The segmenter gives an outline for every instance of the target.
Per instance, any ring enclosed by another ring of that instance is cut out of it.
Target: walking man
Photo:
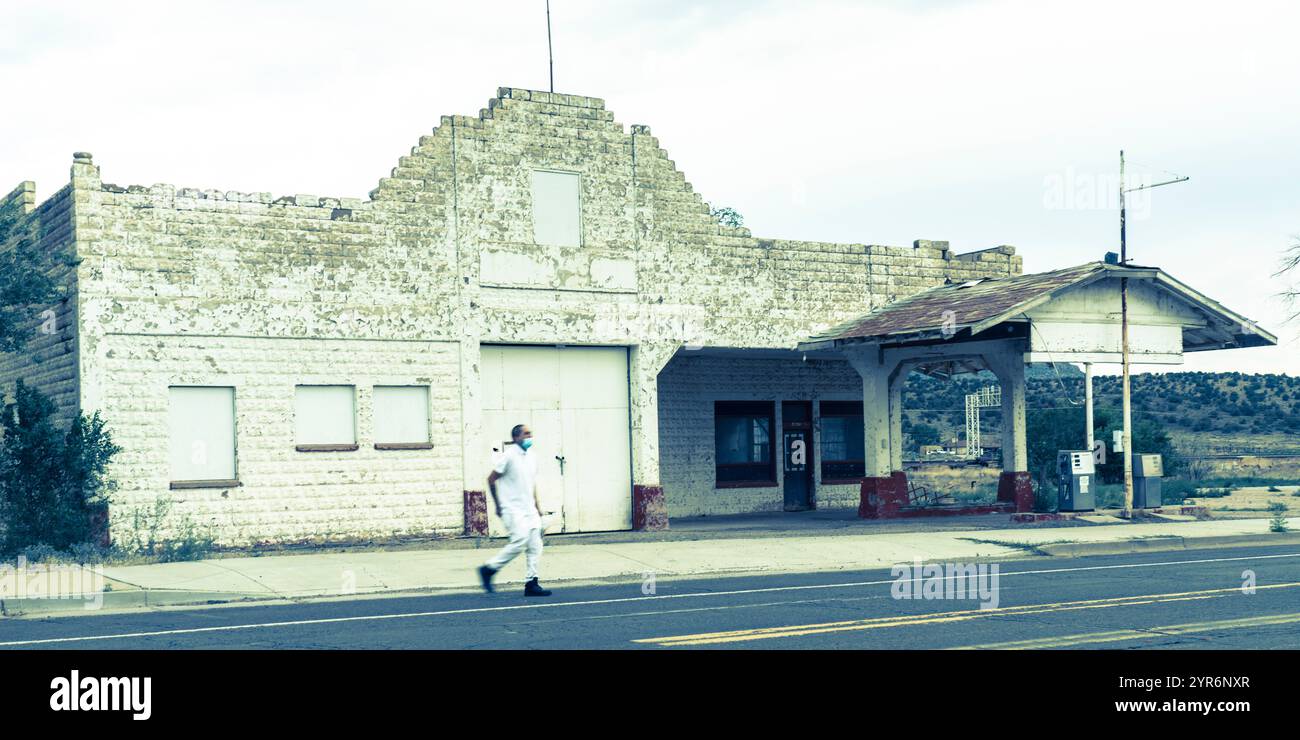
[[[522,551],[526,552],[526,573],[525,596],[548,596],[552,593],[538,584],[538,569],[542,548],[541,509],[535,482],[537,467],[536,455],[528,453],[533,443],[531,430],[521,423],[511,430],[513,444],[508,446],[488,478],[488,485],[498,515],[502,520],[509,534],[509,541],[501,551],[478,569],[484,589],[489,593],[493,592],[492,577]]]

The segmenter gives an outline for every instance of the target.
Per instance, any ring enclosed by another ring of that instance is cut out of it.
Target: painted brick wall
[[[71,263],[74,258],[73,191],[68,186],[36,206],[34,182],[25,182],[0,201],[0,217],[16,219],[9,236],[0,249],[13,250],[19,239],[31,239],[35,253],[44,257],[47,272],[62,292],[61,299],[47,306],[22,307],[31,314],[17,318],[27,329],[27,344],[22,352],[0,353],[0,395],[8,396],[18,379],[48,395],[55,401],[59,421],[66,424],[76,414],[78,403],[77,371],[78,353],[76,312],[77,300],[76,272]]]
[[[121,187],[100,182],[98,167],[74,176],[73,189],[89,194],[78,244],[81,254],[82,404],[102,409],[123,452],[110,473],[120,486],[110,513],[114,537],[127,538],[137,519],[163,496],[175,502],[161,529],[172,533],[187,520],[216,533],[220,543],[309,542],[458,534],[462,528],[461,344],[453,340],[456,286],[438,206],[421,203],[419,217],[403,217],[409,203],[198,190],[167,185]],[[238,488],[170,490],[167,462],[167,386],[171,384],[231,385],[236,388]],[[293,387],[301,382],[357,385],[359,451],[301,452],[294,450]],[[369,436],[371,387],[377,384],[430,384],[433,450],[374,450]]]
[[[164,534],[185,520],[212,527],[223,545],[247,545],[262,542],[311,542],[435,534],[458,534],[462,526],[458,401],[458,344],[429,342],[255,338],[169,337],[109,334],[103,338],[106,377],[102,407],[124,452],[113,463],[110,476],[121,483],[111,514],[114,528],[130,527],[137,512],[148,515],[158,495],[170,496],[174,504]],[[169,491],[168,385],[213,385],[235,387],[238,487]],[[294,384],[349,384],[357,386],[357,452],[296,452],[294,434]],[[376,450],[373,446],[373,385],[430,385],[431,450]]]
[[[862,399],[862,380],[847,362],[828,360],[795,361],[711,356],[701,353],[679,354],[667,366],[659,377],[660,455],[664,492],[670,516],[780,511],[784,506],[784,493],[781,487],[741,488],[715,488],[715,446],[714,401],[776,401],[777,429],[781,426],[780,401],[814,400],[814,419],[819,418],[817,401]],[[814,424],[813,458],[817,508],[857,507],[859,493],[857,485],[820,485],[820,429]]]

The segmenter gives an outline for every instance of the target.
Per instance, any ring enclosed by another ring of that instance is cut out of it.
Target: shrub
[[[1213,488],[1197,489],[1196,496],[1200,498],[1220,498],[1229,496],[1231,493],[1231,489],[1222,487],[1217,488]]]
[[[1268,511],[1271,512],[1270,521],[1270,531],[1279,533],[1288,531],[1287,508],[1283,503],[1274,501],[1268,505]]]
[[[1043,513],[1055,512],[1058,507],[1058,493],[1055,485],[1038,484],[1033,486],[1034,492],[1034,496],[1033,511]]]
[[[158,555],[161,562],[193,561],[202,559],[213,550],[215,543],[215,536],[211,529],[196,524],[187,516],[183,516],[178,526],[176,536],[167,539]]]
[[[60,552],[89,541],[94,536],[92,518],[107,506],[113,486],[104,473],[109,460],[119,451],[98,413],[89,418],[79,414],[66,433],[61,434],[53,420],[54,404],[46,395],[18,381],[13,402],[5,405],[0,420],[4,434],[0,447],[0,521],[3,525],[3,538],[0,542],[0,553],[12,553],[43,545]]]
[[[139,506],[132,509],[128,515],[131,521],[130,531],[123,543],[123,549],[130,553],[156,558],[161,562],[191,561],[201,559],[213,550],[215,543],[215,535],[211,528],[198,526],[187,514],[180,517],[174,522],[174,531],[167,537],[163,537],[163,524],[172,512],[174,501],[168,497],[156,498],[151,507]]]
[[[1124,486],[1121,484],[1095,484],[1094,492],[1095,502],[1095,506],[1099,509],[1116,509],[1123,508],[1125,503]]]
[[[1180,479],[1165,479],[1162,484],[1162,501],[1167,501],[1172,504],[1175,503],[1180,503],[1187,498],[1194,498],[1197,494],[1197,490],[1195,486],[1191,481]]]

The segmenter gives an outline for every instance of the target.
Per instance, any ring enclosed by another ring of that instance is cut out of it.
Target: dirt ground
[[[1247,487],[1235,489],[1226,497],[1190,497],[1189,500],[1206,507],[1215,518],[1258,518],[1268,513],[1268,505],[1274,501],[1286,505],[1290,516],[1300,515],[1300,486],[1278,485],[1279,492],[1270,492],[1267,487]]]

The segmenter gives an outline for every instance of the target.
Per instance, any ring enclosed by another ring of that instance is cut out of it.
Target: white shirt
[[[498,502],[505,514],[529,522],[534,526],[541,526],[534,495],[534,486],[537,470],[537,458],[516,444],[506,445],[505,451],[497,461],[494,470],[499,476],[495,483]]]

